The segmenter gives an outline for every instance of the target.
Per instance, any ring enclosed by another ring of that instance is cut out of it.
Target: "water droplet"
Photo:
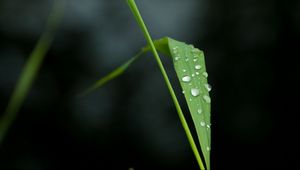
[[[208,145],[206,148],[207,151],[210,151],[210,147]]]
[[[176,62],[177,61],[181,58],[177,56],[178,57],[175,57]]]
[[[205,95],[204,94],[203,98],[206,103],[211,103],[211,98],[209,96]]]
[[[190,82],[191,78],[190,76],[184,76],[183,78],[182,76],[182,81],[185,82]]]
[[[207,124],[207,128],[210,128],[210,125]]]
[[[172,48],[173,53],[176,54],[178,53],[178,46],[176,46]]]
[[[185,92],[183,89],[182,93],[184,94]]]
[[[196,76],[194,75],[196,74],[192,74],[192,77]]]
[[[202,75],[207,78],[208,77],[208,73],[207,72],[203,72]]]
[[[205,122],[203,120],[202,122],[201,120],[200,125],[204,127],[205,126]]]
[[[204,84],[204,85],[208,92],[211,91],[212,88],[210,84]]]
[[[189,48],[190,46],[193,50],[194,46],[191,44],[189,44]]]
[[[196,53],[200,52],[200,50],[196,48],[192,49],[193,54],[194,53]]]
[[[197,111],[199,115],[200,114],[202,113],[202,109],[198,109]]]
[[[195,68],[196,69],[198,70],[202,68],[201,67],[200,65],[196,65]]]
[[[181,71],[186,72],[186,70],[184,69]]]
[[[195,97],[199,95],[200,92],[199,89],[195,88],[192,88],[191,91],[192,96],[196,96]]]
[[[195,62],[198,60],[196,58],[192,60]]]
[[[199,72],[196,72],[196,75],[199,75]]]
[[[192,101],[192,98],[189,98],[189,101]]]

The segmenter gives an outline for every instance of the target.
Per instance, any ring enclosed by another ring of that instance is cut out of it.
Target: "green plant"
[[[98,81],[84,92],[80,95],[85,95],[100,87],[109,81],[120,75],[138,58],[148,51],[152,52],[157,62],[176,108],[181,122],[200,168],[205,170],[204,161],[207,169],[210,169],[210,156],[211,140],[210,117],[210,105],[211,101],[209,96],[209,92],[211,88],[207,82],[207,75],[205,64],[204,56],[203,52],[191,45],[186,44],[167,37],[154,41],[153,42],[136,5],[134,0],[126,0],[140,27],[143,32],[148,44],[146,47],[142,48],[140,52],[124,64],[103,78]],[[57,1],[52,14],[49,18],[48,25],[30,56],[23,70],[19,80],[8,104],[6,110],[0,120],[0,143],[2,142],[9,128],[12,124],[27,94],[47,52],[53,40],[53,34],[56,29],[62,11]],[[191,114],[200,144],[203,157],[202,159],[200,155],[181,108],[163,65],[157,51],[161,52],[172,59],[177,76],[184,93],[185,98]]]
[[[31,53],[22,71],[18,81],[4,113],[0,119],[0,144],[2,143],[6,134],[17,116],[17,114],[21,107],[25,99],[36,76],[46,54],[50,47],[54,37],[54,34],[59,24],[60,19],[62,15],[63,10],[62,9],[62,1],[56,0],[54,3],[52,11],[48,19],[47,23],[46,28],[40,37],[35,47]]]
[[[195,126],[198,138],[207,169],[210,169],[211,132],[210,125],[210,106],[211,100],[209,96],[209,91],[211,90],[211,86],[207,82],[208,75],[206,71],[204,55],[202,51],[196,48],[192,45],[177,41],[171,38],[167,37],[154,41],[152,39],[134,1],[135,0],[127,0],[127,2],[140,27],[143,32],[148,44],[146,47],[142,48],[138,54],[106,76],[102,78],[81,94],[82,95],[87,94],[100,87],[109,81],[120,75],[139,57],[148,51],[152,52],[157,62],[176,108],[181,122],[200,168],[201,169],[205,169],[204,165],[192,135],[174,91],[168,77],[157,51],[158,51],[169,57],[173,60],[175,70],[181,86]]]

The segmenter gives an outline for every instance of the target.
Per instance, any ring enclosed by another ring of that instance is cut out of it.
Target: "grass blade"
[[[44,58],[53,40],[54,33],[57,27],[59,22],[62,15],[62,3],[58,0],[54,4],[53,9],[49,17],[45,31],[44,31],[34,49],[30,55],[22,71],[14,91],[9,101],[6,109],[0,120],[0,144],[1,144],[7,132],[15,119],[20,108],[31,86],[33,81],[36,76]]]
[[[210,161],[211,139],[211,135],[210,106],[211,100],[209,96],[209,91],[211,90],[211,86],[207,83],[207,79],[208,75],[206,69],[204,55],[202,51],[190,45],[175,40],[170,38],[164,38],[157,41],[156,46],[160,49],[164,49],[163,51],[165,54],[168,47],[169,53],[173,60],[175,70],[181,86],[194,123],[202,152],[205,160],[207,169],[210,169]],[[168,46],[165,45],[167,41]],[[158,42],[163,42],[161,44]]]
[[[92,85],[87,89],[81,93],[80,92],[79,97],[83,97],[83,96],[87,95],[92,92],[98,88],[102,87],[104,85],[110,81],[116,78],[125,72],[134,61],[135,61],[142,55],[149,50],[145,48],[142,49],[142,50],[133,57],[123,64],[114,70],[113,71],[102,78],[100,79]]]
[[[199,165],[200,169],[204,169],[204,167],[200,156],[191,133],[184,116],[181,108],[169,79],[159,56],[156,49],[151,37],[144,22],[136,5],[134,0],[127,0],[127,2],[132,12],[144,35],[157,62],[163,76],[166,84],[168,88],[175,106],[179,117],[188,139],[190,143],[192,149]]]
[[[131,65],[133,63],[141,56],[145,54],[147,52],[151,50],[152,49],[148,46],[144,47],[133,57],[120,66],[94,83],[88,88],[79,94],[78,97],[82,97],[87,95],[106,84],[110,81],[118,77],[124,73]],[[171,55],[168,48],[168,39],[166,38],[165,38],[158,40],[154,41],[154,44],[158,51],[159,51],[168,56],[170,56]]]
[[[190,45],[175,40],[168,37],[163,38],[152,42],[157,50],[167,56],[171,57],[173,61],[175,70],[181,86],[184,93],[185,98],[190,111],[191,116],[193,120],[197,135],[204,158],[206,163],[207,169],[210,169],[210,151],[211,147],[210,110],[210,101],[209,92],[211,88],[207,81],[207,75],[206,69],[204,55],[202,51]],[[146,46],[135,56],[118,68],[106,76],[99,80],[85,92],[82,94],[87,94],[100,87],[109,81],[115,78],[120,75],[141,55],[151,50],[150,46]]]
[[[124,73],[131,65],[133,63],[141,56],[145,54],[147,52],[151,50],[152,49],[148,46],[144,47],[136,54],[136,55],[114,70],[100,79],[98,80],[88,88],[79,94],[78,97],[82,97],[87,95],[99,88],[106,84],[110,81],[118,77]],[[160,39],[162,40],[154,41],[155,46],[158,46],[155,48],[160,48],[160,51],[169,56],[170,56],[169,50],[165,50],[168,48],[163,48],[164,46],[162,45],[167,45],[166,42],[163,41],[166,39]]]
[[[206,71],[204,55],[202,51],[192,46],[167,37],[157,40],[153,42],[134,1],[135,0],[126,0],[129,6],[143,32],[148,43],[146,47],[142,48],[141,52],[136,55],[137,57],[146,52],[151,50],[158,64],[168,88],[176,108],[183,127],[185,131],[200,168],[201,169],[205,169],[195,143],[185,119],[178,101],[160,58],[156,50],[172,58],[173,59],[174,67],[185,97],[188,106],[192,117],[206,165],[206,169],[210,169],[210,161],[211,139],[210,107],[211,100],[209,96],[210,86],[207,82],[207,77],[208,75]],[[120,75],[126,70],[135,59],[135,57],[124,64],[97,82],[83,94],[88,93],[92,91]]]

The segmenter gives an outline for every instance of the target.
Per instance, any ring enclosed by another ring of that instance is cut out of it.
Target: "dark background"
[[[143,36],[124,0],[67,0],[64,6],[64,17],[36,80],[24,104],[0,149],[0,170],[101,169],[127,169],[131,167],[137,170],[170,169],[197,169],[197,163],[190,148],[169,94],[154,58],[149,54],[137,61],[125,74],[88,96],[81,98],[75,98],[78,93],[134,55],[145,42]],[[299,112],[298,59],[299,55],[300,1],[250,0],[142,0],[136,0],[141,12],[153,38],[169,36],[178,40],[193,44],[205,52],[210,85],[212,83],[212,148],[211,163],[212,169],[252,169],[300,169],[299,158],[299,122],[296,116]],[[3,113],[24,64],[44,28],[53,3],[49,0],[0,0],[0,115]],[[177,81],[172,69],[172,64],[168,59],[163,58],[173,84],[177,86]],[[177,95],[181,94],[177,87]]]

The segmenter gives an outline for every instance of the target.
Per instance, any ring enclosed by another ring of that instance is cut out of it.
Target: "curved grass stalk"
[[[62,9],[62,3],[60,0],[56,0],[53,7],[52,11],[48,19],[47,25],[45,30],[41,36],[32,52],[29,57],[22,71],[19,79],[11,97],[8,103],[8,105],[4,113],[0,119],[0,145],[3,141],[5,136],[12,124],[16,118],[17,114],[21,107],[24,100],[28,93],[41,65],[46,53],[49,49],[51,44],[53,41],[54,34],[59,24],[58,24],[62,15],[63,10]]]
[[[155,47],[150,35],[137,7],[134,0],[127,0],[127,2],[140,27],[141,28],[155,58],[157,62],[163,76],[166,84],[168,88],[176,108],[177,112],[188,139],[197,161],[201,170],[205,169],[197,148],[189,128],[184,116],[181,108],[176,96],[163,65]]]

